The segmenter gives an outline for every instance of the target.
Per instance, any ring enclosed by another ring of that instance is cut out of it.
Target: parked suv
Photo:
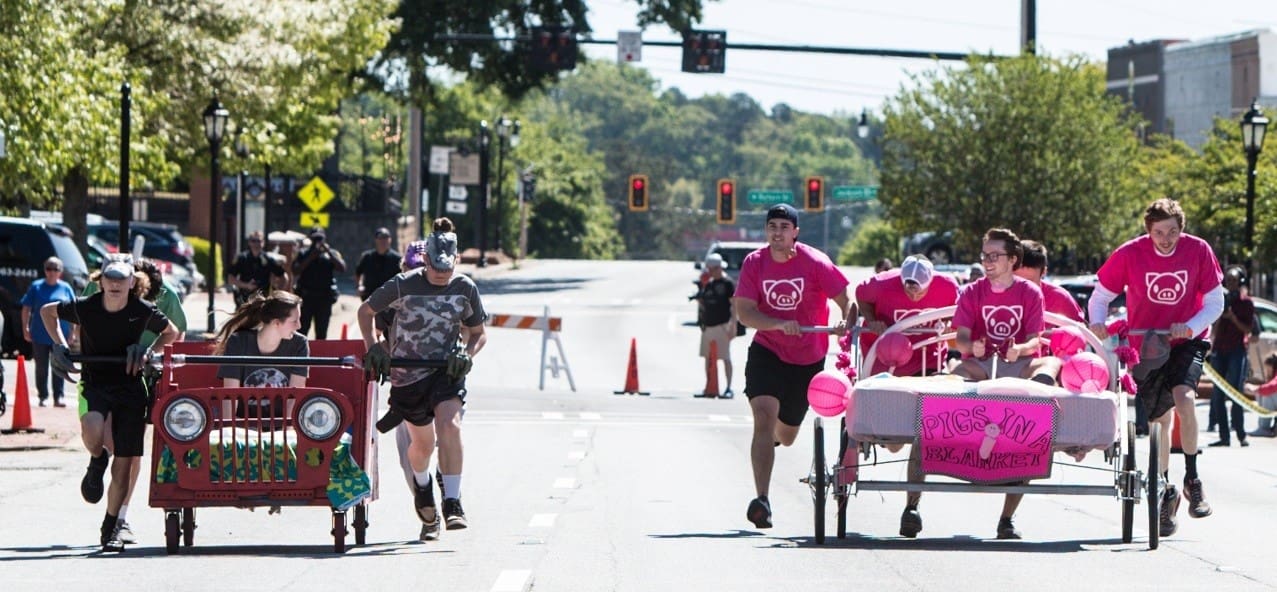
[[[170,263],[175,267],[182,266],[189,274],[171,273],[171,278],[177,286],[186,295],[198,287],[202,277],[197,271],[193,258],[194,250],[174,225],[135,221],[129,222],[130,240],[128,244],[121,246],[119,238],[119,225],[117,221],[105,220],[99,223],[88,224],[88,233],[124,252],[130,251],[133,238],[141,235],[144,239],[143,256],[150,259]]]
[[[23,339],[21,324],[21,299],[33,281],[44,281],[43,262],[51,256],[56,256],[64,262],[63,279],[69,283],[77,293],[87,284],[88,270],[86,263],[65,227],[18,218],[0,217],[0,313],[4,316],[3,329],[0,333],[0,354],[11,355],[16,352],[29,357],[31,353],[30,344]]]
[[[724,270],[733,280],[737,279],[743,259],[750,253],[766,246],[764,242],[715,241],[709,248],[704,257],[694,263],[694,268],[700,270],[703,266],[704,261],[710,254],[719,254],[724,260]]]

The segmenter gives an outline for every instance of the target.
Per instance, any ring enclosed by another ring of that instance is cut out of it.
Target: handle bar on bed
[[[326,357],[248,356],[222,356],[175,354],[171,356],[173,366],[188,365],[282,366],[340,366],[347,367],[362,366],[361,362],[357,356]],[[447,364],[447,360],[432,360],[396,358],[391,360],[391,367],[408,368],[444,368]],[[123,356],[99,355],[72,355],[72,362],[103,363],[116,363],[123,364],[127,359]],[[158,365],[158,359],[151,363]]]

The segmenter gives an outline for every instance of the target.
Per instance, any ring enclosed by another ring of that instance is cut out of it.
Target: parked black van
[[[63,226],[10,217],[0,217],[0,311],[3,315],[3,330],[0,334],[0,356],[14,356],[19,353],[30,358],[31,352],[30,344],[23,339],[20,301],[33,281],[44,281],[43,262],[51,256],[56,256],[63,261],[63,277],[78,294],[87,283],[89,273],[85,260],[74,244],[69,231]]]

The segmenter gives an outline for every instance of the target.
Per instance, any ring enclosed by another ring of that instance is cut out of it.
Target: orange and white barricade
[[[549,306],[545,306],[543,316],[496,314],[489,315],[486,325],[492,327],[541,330],[542,334],[542,342],[540,360],[539,390],[544,390],[546,370],[549,370],[554,378],[558,378],[560,369],[565,372],[572,392],[576,391],[575,383],[560,336],[562,318],[550,316]],[[548,345],[552,340],[557,349],[557,356],[548,354]]]

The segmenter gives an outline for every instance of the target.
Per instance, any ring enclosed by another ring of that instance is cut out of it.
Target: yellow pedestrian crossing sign
[[[334,193],[320,177],[316,176],[300,189],[297,194],[299,199],[313,212],[321,211],[334,197]]]
[[[300,227],[307,229],[317,226],[327,228],[330,221],[330,214],[323,212],[302,212],[300,215]]]

